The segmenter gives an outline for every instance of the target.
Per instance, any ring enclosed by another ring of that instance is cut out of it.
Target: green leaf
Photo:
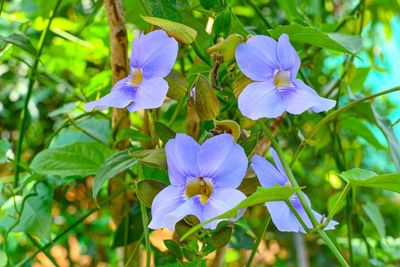
[[[137,159],[131,157],[128,150],[123,150],[118,152],[114,154],[105,161],[98,170],[95,176],[92,189],[93,197],[95,200],[99,192],[106,181],[114,177],[133,166],[138,162]]]
[[[213,26],[213,33],[217,36],[228,36],[230,32],[232,25],[231,23],[232,19],[232,15],[230,11],[228,10],[224,10],[216,16]]]
[[[0,39],[8,43],[10,43],[19,47],[31,54],[31,55],[36,56],[37,54],[37,52],[35,48],[30,42],[28,37],[24,35],[16,33],[14,33],[9,36],[10,37],[5,37],[0,35]]]
[[[233,234],[230,241],[229,246],[230,248],[245,249],[250,250],[252,249],[254,245],[254,241],[244,228],[235,224]]]
[[[239,143],[243,148],[247,156],[248,156],[251,154],[255,147],[258,141],[259,137],[259,132],[255,133],[254,133],[247,138],[242,141]]]
[[[287,20],[292,22],[296,20],[297,19],[303,19],[303,16],[299,13],[297,9],[297,5],[296,0],[277,0],[278,3],[283,12],[285,13]]]
[[[154,121],[153,124],[155,128],[155,131],[157,135],[161,140],[164,144],[168,142],[168,140],[173,139],[175,138],[176,134],[176,133],[163,123],[156,121]]]
[[[130,128],[124,128],[120,130],[119,130],[116,137],[116,142],[126,139],[130,139],[133,141],[151,141],[151,137],[140,132],[140,131]]]
[[[385,238],[386,236],[385,225],[384,220],[377,206],[374,204],[370,202],[369,202],[366,204],[362,205],[365,212],[371,220],[377,229],[378,232],[382,238]]]
[[[3,163],[4,163],[8,160],[7,153],[10,148],[11,148],[11,144],[8,140],[4,139],[1,139],[0,142],[0,164]]]
[[[170,73],[164,78],[168,83],[168,91],[167,96],[173,99],[178,100],[186,96],[188,88],[188,82],[184,76],[176,70],[172,69]]]
[[[378,188],[400,193],[400,173],[387,174],[379,175],[371,171],[356,168],[345,172],[340,173],[339,176],[348,181],[351,185],[356,186],[362,186],[367,187]]]
[[[341,45],[352,53],[357,53],[362,47],[362,40],[360,36],[355,36],[336,32],[334,33],[328,33],[328,35],[331,39],[335,41]]]
[[[380,143],[372,132],[363,122],[358,119],[353,117],[349,117],[340,121],[340,126],[348,130],[354,134],[356,136],[362,137],[363,138],[377,149],[385,150],[385,147],[381,144]]]
[[[337,40],[332,39],[329,35],[317,29],[309,27],[305,27],[298,24],[292,24],[284,26],[280,25],[275,28],[271,31],[271,36],[276,39],[280,37],[284,33],[288,34],[291,42],[295,42],[309,44],[314,45],[319,47],[333,50],[350,54],[354,55],[352,51],[348,48],[354,48],[356,45],[349,47],[349,38],[344,38],[342,35],[341,38],[336,38],[339,36],[335,35],[334,36]],[[357,36],[351,36],[355,39]],[[338,42],[341,41],[343,42],[343,44]],[[345,42],[342,40],[347,40]]]
[[[136,203],[129,211],[128,217],[125,216],[118,226],[115,232],[114,239],[112,244],[112,248],[124,246],[125,242],[125,238],[127,237],[126,244],[130,244],[134,242],[139,240],[143,232],[143,226],[141,218],[141,212],[139,203]],[[128,230],[126,233],[126,229]]]
[[[149,166],[157,168],[167,169],[167,161],[165,152],[166,151],[162,148],[158,149],[140,150],[138,150],[134,152],[130,153],[130,155],[142,163]]]
[[[168,0],[145,0],[150,9],[153,16],[173,21],[177,22],[181,22],[182,18],[180,13],[174,6],[174,2],[176,1]]]
[[[170,251],[179,258],[183,257],[182,256],[182,251],[178,242],[173,240],[164,240],[164,243],[165,245],[168,249]]]
[[[51,213],[53,201],[53,191],[46,183],[39,183],[29,191],[29,194],[37,193],[37,195],[31,196],[26,199],[21,215],[20,222],[11,230],[14,232],[25,232],[39,237],[43,237],[50,241],[50,228],[52,221],[52,217]],[[16,216],[16,212],[14,208],[13,198],[9,198],[1,208],[7,211],[8,215]],[[7,229],[13,224],[14,224],[16,219],[8,216],[0,219],[0,227]],[[16,200],[17,208],[20,209],[22,203],[23,197],[19,196],[16,196]]]
[[[228,226],[221,229],[214,233],[210,239],[210,244],[216,248],[220,248],[223,247],[228,244],[231,238],[233,230],[233,227]]]
[[[220,9],[220,1],[212,0],[200,0],[200,3],[205,9],[210,10],[208,9],[213,9],[217,11],[221,10]]]
[[[233,218],[237,216],[237,212],[241,209],[260,204],[270,201],[287,200],[292,195],[302,188],[282,187],[278,185],[276,185],[272,188],[259,187],[256,192],[241,202],[234,208],[226,212],[203,223],[199,224],[195,226],[184,235],[180,240],[183,240],[189,235],[196,231],[206,224],[215,220],[220,219],[224,219]]]
[[[38,153],[34,158],[30,166],[34,170],[39,173],[47,175],[70,176],[79,176],[84,177],[95,174],[100,167],[112,153],[112,152],[107,145],[98,143],[90,143],[78,142],[71,145],[44,150]]]

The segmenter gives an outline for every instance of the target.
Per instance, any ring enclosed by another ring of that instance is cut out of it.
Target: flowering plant
[[[400,144],[395,121],[395,98],[379,97],[400,90],[399,86],[385,90],[387,80],[398,82],[393,74],[390,79],[379,78],[396,72],[389,67],[397,53],[395,41],[390,43],[390,57],[384,53],[380,34],[384,26],[388,37],[397,38],[398,6],[387,1],[312,1],[288,0],[269,1],[199,0],[145,0],[133,1],[111,0],[99,1],[23,0],[24,6],[2,0],[0,26],[7,22],[7,27],[0,27],[0,71],[2,90],[0,94],[0,244],[0,266],[154,266],[249,266],[289,265],[394,266],[399,263],[398,194],[400,190]],[[14,114],[21,111],[18,129]],[[47,7],[54,4],[51,14]]]

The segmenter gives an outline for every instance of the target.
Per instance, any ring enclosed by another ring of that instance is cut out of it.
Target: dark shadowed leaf
[[[221,229],[214,233],[210,239],[210,244],[216,248],[220,248],[223,247],[229,243],[232,235],[233,229],[233,227],[229,226],[228,226]]]
[[[258,132],[251,135],[250,136],[239,143],[243,148],[247,156],[251,154],[255,147],[258,141],[259,136],[259,132]]]
[[[153,200],[158,193],[167,186],[167,185],[161,182],[155,180],[149,179],[145,179],[140,181],[136,183],[137,189],[136,193],[138,197],[147,207],[151,208]]]
[[[134,242],[139,240],[143,232],[143,226],[141,216],[141,212],[139,203],[136,203],[129,211],[128,217],[125,216],[118,226],[115,232],[112,248],[120,247],[126,244],[130,244]],[[128,230],[126,233],[126,229]],[[126,240],[125,242],[125,238],[127,238]]]
[[[28,37],[24,35],[16,33],[14,33],[9,36],[10,37],[5,37],[0,35],[0,39],[8,43],[10,43],[19,47],[23,49],[29,53],[34,56],[36,56],[37,52],[35,48],[31,43]]]
[[[175,137],[176,133],[163,123],[156,121],[154,121],[153,126],[154,124],[156,134],[161,140],[164,144],[168,142],[168,140],[176,138]]]

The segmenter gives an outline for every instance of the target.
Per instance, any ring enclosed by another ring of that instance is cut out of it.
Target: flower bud
[[[136,183],[136,194],[140,201],[144,203],[147,207],[151,208],[153,200],[158,193],[167,186],[167,185],[161,182],[155,180],[149,179],[145,179]]]
[[[213,55],[223,59],[224,62],[229,62],[231,61],[235,58],[235,54],[236,48],[239,44],[243,42],[243,37],[237,34],[232,34],[227,37],[227,38],[211,47],[207,49],[207,53],[211,55]]]
[[[151,149],[149,150],[141,150],[135,151],[131,153],[131,156],[135,158],[143,164],[153,167],[165,169],[167,169],[167,163],[165,151],[164,149]]]
[[[234,121],[230,120],[226,120],[218,121],[214,120],[214,122],[215,128],[210,131],[211,132],[215,135],[226,133],[231,134],[234,138],[236,142],[238,138],[239,138],[241,133],[239,124]]]
[[[185,45],[192,43],[195,39],[197,35],[197,31],[192,28],[180,23],[175,22],[155,17],[153,17],[141,16],[143,20],[162,29],[163,30],[171,37],[175,38],[180,44]]]
[[[214,246],[216,248],[221,248],[228,244],[230,240],[232,235],[233,229],[231,226],[227,226],[217,231],[210,239],[210,244]]]
[[[235,96],[237,100],[239,96],[247,85],[253,82],[253,81],[245,76],[242,76],[236,80],[233,85],[233,90],[234,96]]]
[[[199,74],[197,78],[194,83],[190,96],[190,100],[197,114],[201,120],[211,120],[215,118],[219,113],[219,103],[218,99],[207,78],[200,74]]]
[[[184,76],[177,71],[173,69],[172,69],[170,73],[164,78],[168,83],[168,87],[169,85],[167,96],[173,99],[178,100],[182,98],[186,95],[188,86],[188,83]]]

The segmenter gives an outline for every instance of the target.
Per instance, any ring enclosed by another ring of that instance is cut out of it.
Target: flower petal
[[[331,230],[335,229],[335,226],[339,224],[337,221],[331,220],[328,224],[323,230]],[[322,219],[322,215],[317,212],[313,210],[312,211],[318,222],[321,222]],[[325,216],[323,223],[325,223],[327,218]]]
[[[241,191],[234,189],[218,190],[217,188],[213,193],[208,200],[204,206],[203,211],[203,222],[218,216],[235,207],[242,201],[247,198]],[[211,229],[215,229],[219,222],[226,220],[234,221],[240,218],[243,214],[245,210],[240,210],[236,218],[215,220],[203,226],[203,228]]]
[[[268,80],[263,82],[255,82],[248,85],[239,96],[238,101],[239,108],[242,114],[247,117],[254,120],[261,118],[275,118],[283,114],[286,109],[286,103],[282,99],[281,95],[275,85],[272,78]]]
[[[279,171],[285,178],[287,180],[288,180],[286,172],[282,164],[278,155],[273,147],[271,147],[270,150],[270,154],[273,159],[275,164]]]
[[[245,153],[242,147],[234,142],[233,136],[229,134],[221,134],[206,140],[201,146],[197,156],[197,160],[201,176],[209,178],[212,180],[213,187],[224,188],[237,188],[243,180],[247,169],[248,161]]]
[[[277,52],[278,56],[281,66],[284,70],[290,70],[291,72],[291,78],[294,79],[296,78],[298,70],[299,70],[301,64],[300,59],[296,51],[290,43],[289,38],[287,34],[282,34],[279,38],[277,48]]]
[[[95,101],[89,102],[90,103],[85,103],[83,107],[89,112],[95,108],[100,110],[104,110],[110,107],[124,108],[128,105],[134,100],[135,96],[135,87],[129,84],[129,77],[122,79],[116,83],[110,93]]]
[[[199,195],[196,195],[183,202],[179,207],[175,207],[175,209],[164,216],[164,221],[167,228],[172,231],[175,228],[175,224],[186,216],[189,215],[193,215],[197,217],[200,221],[200,222],[204,222],[203,217],[203,207],[200,202]]]
[[[272,188],[273,186],[277,184],[281,186],[284,186],[288,178],[278,171],[276,167],[264,158],[256,154],[252,157],[251,161],[251,165],[257,176],[259,180],[261,185],[264,187]]]
[[[152,214],[152,219],[149,225],[149,228],[154,229],[158,229],[167,227],[164,220],[165,215],[183,204],[185,200],[184,197],[184,187],[178,186],[169,185],[157,194],[153,201],[151,210]]]
[[[251,37],[245,44],[259,50],[259,52],[263,54],[269,60],[268,65],[272,67],[274,69],[278,69],[279,67],[279,61],[277,55],[277,42],[272,38],[267,36],[262,35],[258,35]]]
[[[139,87],[137,87],[134,101],[133,101],[132,105],[128,106],[128,111],[133,112],[144,109],[158,108],[162,105],[167,93],[168,89],[168,84],[165,80],[161,78],[156,78],[158,79],[153,79],[149,80],[143,79]]]
[[[296,79],[295,82],[296,86],[302,90],[306,91],[311,95],[312,103],[311,110],[317,113],[324,111],[327,111],[331,109],[336,105],[336,101],[326,98],[320,97],[315,90],[305,84],[302,80]]]
[[[199,172],[197,164],[197,156],[200,146],[194,139],[187,135],[183,134],[177,133],[175,139],[170,139],[165,146],[165,150],[167,159],[168,169],[169,178],[172,185],[178,185],[185,186],[187,177],[197,177]]]
[[[279,231],[286,232],[305,232],[303,228],[295,216],[291,211],[288,205],[283,201],[273,201],[271,202],[267,202],[265,203],[270,214],[273,222]]]
[[[163,78],[169,74],[176,60],[178,51],[178,43],[174,38],[170,37],[162,30],[157,30],[136,38],[132,43],[132,51],[130,63],[131,67],[134,68],[138,67],[142,69],[143,73],[145,79]]]
[[[235,53],[236,61],[240,69],[246,76],[255,81],[264,81],[269,78],[272,78],[274,74],[273,66],[268,58],[265,54],[258,49],[251,45],[243,44],[239,44],[236,49]]]

